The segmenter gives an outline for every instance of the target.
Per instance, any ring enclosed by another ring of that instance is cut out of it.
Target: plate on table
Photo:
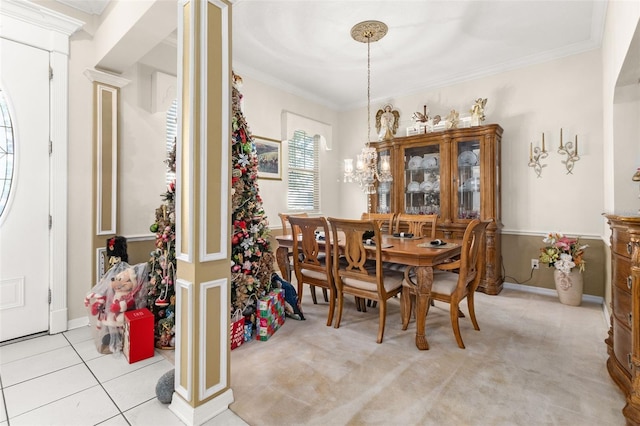
[[[478,156],[472,151],[463,151],[465,152],[460,153],[458,157],[458,165],[461,166],[474,166],[478,164]]]

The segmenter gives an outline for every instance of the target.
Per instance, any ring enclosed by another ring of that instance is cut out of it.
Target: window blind
[[[172,102],[172,103],[167,112],[166,117],[166,141],[165,141],[167,157],[168,159],[169,154],[173,149],[174,144],[176,143],[177,129],[177,99]],[[166,183],[168,184],[172,182],[175,178],[175,173],[167,169],[166,176]]]
[[[288,142],[288,188],[287,207],[289,211],[295,211],[316,212],[320,211],[319,190],[319,145],[316,138],[307,135],[304,131],[296,130],[292,138]]]

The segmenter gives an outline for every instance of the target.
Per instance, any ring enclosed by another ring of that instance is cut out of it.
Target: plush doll
[[[106,302],[106,296],[100,293],[90,292],[86,297],[84,302],[85,306],[89,308],[90,313],[95,319],[95,326],[99,331],[102,327],[102,324],[106,317],[105,308],[104,306]]]
[[[107,326],[123,327],[124,323],[124,312],[128,310],[132,310],[136,308],[135,296],[139,288],[135,269],[132,266],[120,272],[112,279],[110,288],[113,292],[113,296],[104,322]]]
[[[128,262],[127,241],[125,237],[121,236],[115,236],[106,240],[106,252],[108,261],[110,267],[119,262]]]
[[[121,260],[110,268],[86,297],[84,302],[90,316],[89,319],[92,326],[98,351],[103,354],[120,352],[122,348],[122,339],[124,324],[124,313],[129,310],[133,310],[146,307],[146,298],[148,279],[148,266],[147,261],[133,266]]]

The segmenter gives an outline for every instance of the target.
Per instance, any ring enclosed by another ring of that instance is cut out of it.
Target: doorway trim
[[[3,0],[0,7],[0,16],[2,16],[1,37],[42,49],[49,52],[49,64],[52,75],[49,91],[50,98],[49,109],[50,124],[49,135],[51,143],[50,160],[49,192],[50,196],[49,205],[51,220],[49,239],[49,251],[50,255],[48,264],[50,281],[49,328],[50,335],[68,330],[67,285],[67,243],[68,155],[68,75],[69,37],[85,23],[24,0]]]

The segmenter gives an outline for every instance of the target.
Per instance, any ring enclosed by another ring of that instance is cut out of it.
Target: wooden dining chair
[[[459,317],[463,316],[459,308],[460,302],[466,297],[470,318],[475,330],[480,330],[475,316],[474,295],[484,271],[485,259],[485,232],[487,227],[493,220],[481,221],[474,219],[466,227],[462,242],[460,259],[450,265],[451,269],[457,269],[458,273],[447,271],[434,271],[430,299],[449,303],[450,318],[453,332],[459,347],[463,349],[465,348],[460,332],[459,323]],[[403,322],[403,331],[407,328],[413,305],[411,299],[416,297],[416,286],[415,277],[408,268],[405,270],[401,301],[401,315]],[[431,304],[427,303],[427,315]]]
[[[372,220],[376,222],[380,229],[382,234],[393,234],[394,224],[395,213],[368,213],[366,212],[361,214],[361,220]]]
[[[290,213],[292,214],[284,213],[277,213],[280,218],[282,227],[282,235],[291,235],[291,228],[289,222],[289,216],[300,217],[308,217],[308,215],[305,211],[301,213]],[[293,260],[292,258],[293,254],[293,250],[288,250],[289,268],[289,273],[287,277],[286,276],[287,281],[291,282],[291,274],[293,270]]]
[[[399,233],[401,232],[413,234],[414,237],[427,237],[434,239],[436,235],[437,214],[424,215],[418,214],[411,214],[401,213],[396,215],[394,226],[394,233]]]
[[[294,217],[308,217],[308,213],[304,212],[300,213],[278,213],[279,218],[280,217],[282,228],[282,235],[290,235],[292,234],[289,221],[289,217],[293,216]]]
[[[395,215],[393,230],[393,234],[397,234],[402,232],[406,233],[413,234],[413,237],[426,237],[434,239],[436,235],[436,225],[438,216],[436,214],[428,215],[409,214],[402,213]],[[404,271],[407,267],[406,265],[391,263],[385,263],[384,268],[386,269],[398,271]]]
[[[327,289],[329,293],[329,311],[326,325],[330,326],[333,320],[335,305],[336,293],[333,276],[331,245],[331,237],[327,221],[324,217],[312,217],[290,216],[288,220],[291,224],[293,241],[300,241],[299,244],[293,244],[293,269],[297,280],[298,302],[302,305],[304,284],[309,285],[313,302],[317,305],[315,287],[321,287],[327,302]],[[325,233],[325,240],[323,244],[319,244],[315,234],[317,229]]]
[[[339,328],[342,316],[345,294],[354,295],[359,301],[372,300],[379,302],[379,323],[377,339],[377,343],[382,343],[386,319],[387,300],[401,292],[403,276],[400,272],[391,272],[383,271],[382,264],[382,241],[380,228],[374,220],[353,220],[333,218],[328,219],[332,231],[334,260],[342,255],[343,262],[333,262],[335,282],[338,300],[337,315],[334,327]],[[373,246],[365,246],[362,235],[373,232]]]

